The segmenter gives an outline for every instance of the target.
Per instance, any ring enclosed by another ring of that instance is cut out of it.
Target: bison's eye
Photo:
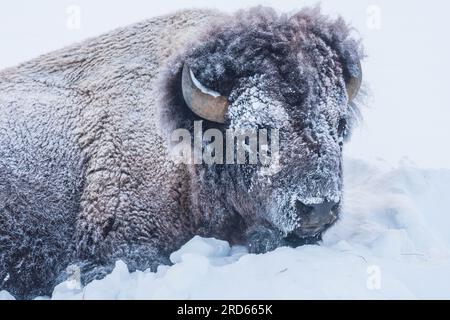
[[[345,118],[341,118],[339,121],[337,130],[339,138],[344,138],[347,136],[348,132],[348,128],[347,121]]]

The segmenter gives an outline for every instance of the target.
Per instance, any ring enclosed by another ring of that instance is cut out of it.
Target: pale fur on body
[[[189,181],[183,168],[168,160],[159,132],[156,109],[158,75],[164,61],[180,48],[189,36],[189,31],[213,16],[212,12],[195,10],[149,20],[43,56],[14,68],[4,70],[0,74],[0,285],[18,296],[31,296],[49,293],[57,275],[71,262],[84,260],[107,264],[119,257],[127,261],[131,269],[153,267],[162,262],[169,262],[163,258],[194,234],[194,220],[187,217],[186,198]]]

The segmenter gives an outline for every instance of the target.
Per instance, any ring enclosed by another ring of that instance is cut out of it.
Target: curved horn
[[[204,119],[219,123],[225,123],[225,115],[227,111],[229,103],[226,97],[222,96],[218,93],[206,88],[197,80],[189,67],[184,63],[182,74],[182,91],[185,101],[191,110],[197,115]]]
[[[348,101],[351,102],[356,96],[361,86],[362,80],[362,69],[360,61],[358,61],[357,68],[357,70],[352,70],[350,73],[350,79],[346,82],[346,86],[348,98]]]

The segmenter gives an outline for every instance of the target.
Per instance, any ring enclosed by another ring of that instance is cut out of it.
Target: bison
[[[246,244],[250,252],[259,253],[284,245],[295,246],[320,241],[322,233],[338,219],[342,196],[342,147],[356,118],[358,109],[355,102],[361,82],[362,45],[351,34],[351,29],[341,18],[330,19],[315,8],[281,15],[270,8],[258,7],[229,14],[208,10],[188,10],[138,23],[74,45],[0,72],[0,286],[20,298],[48,295],[56,283],[65,279],[67,266],[75,265],[80,268],[83,282],[104,276],[118,258],[124,260],[131,270],[153,268],[161,264],[169,264],[168,255],[195,235],[220,238],[235,244]],[[171,155],[174,144],[170,139],[173,130],[183,129],[193,133],[195,121],[201,121],[203,129],[227,130],[245,128],[276,130],[279,134],[279,157],[277,166],[251,163],[231,164],[210,163],[192,164],[175,161]]]

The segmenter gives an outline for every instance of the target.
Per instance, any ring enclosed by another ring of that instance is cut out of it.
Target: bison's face
[[[203,166],[205,182],[209,187],[225,190],[224,201],[242,216],[254,220],[256,216],[263,223],[274,227],[285,235],[306,239],[315,238],[336,221],[342,197],[342,155],[343,145],[354,116],[352,100],[357,93],[361,81],[360,56],[357,43],[348,37],[347,27],[339,20],[332,23],[316,12],[303,12],[292,17],[279,17],[270,11],[260,11],[245,14],[238,23],[219,26],[191,50],[183,62],[182,90],[186,105],[211,128],[234,129],[250,128],[279,130],[280,159],[269,166],[259,164]]]

